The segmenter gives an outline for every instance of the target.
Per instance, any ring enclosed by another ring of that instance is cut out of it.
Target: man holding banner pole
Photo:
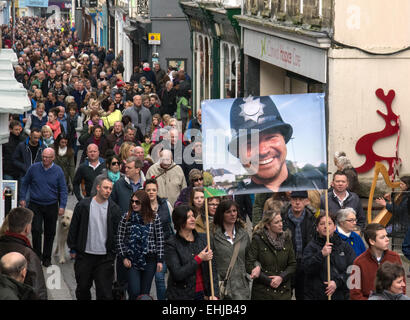
[[[328,190],[327,179],[325,106],[323,93],[275,95],[268,96],[215,100],[207,100],[202,103],[202,108],[204,148],[208,154],[204,159],[204,170],[211,173],[215,182],[212,188],[234,195],[291,191],[322,190]],[[230,127],[230,133],[225,129]]]

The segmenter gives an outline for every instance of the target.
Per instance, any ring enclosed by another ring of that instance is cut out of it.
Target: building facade
[[[242,14],[235,17],[243,29],[244,65],[245,78],[244,89],[245,95],[259,95],[326,92],[326,102],[328,153],[329,171],[334,173],[333,156],[336,151],[345,151],[355,168],[361,167],[373,154],[386,156],[386,158],[398,156],[403,159],[400,171],[400,175],[410,172],[410,163],[405,161],[410,155],[409,147],[407,143],[410,131],[405,128],[410,116],[405,110],[409,94],[405,79],[410,69],[410,52],[404,48],[409,47],[408,32],[398,33],[384,26],[392,25],[399,30],[409,30],[409,22],[406,14],[410,8],[410,3],[396,2],[387,5],[381,0],[370,1],[359,0],[246,0],[244,4]],[[384,90],[386,96],[391,88],[397,92],[392,104],[393,113],[400,116],[400,121],[388,124],[377,111],[387,114],[387,106],[374,94],[379,87]],[[359,153],[356,149],[357,142],[363,135],[380,132],[379,137],[374,140],[374,145],[366,144],[367,154]],[[372,169],[359,173],[359,180],[365,184],[370,183],[373,177]],[[397,134],[382,134],[388,126],[395,127],[400,123],[400,140]],[[381,162],[388,167],[388,162]]]
[[[241,76],[242,74],[241,64],[243,53],[241,49],[241,30],[234,16],[240,14],[241,10],[241,1],[225,0],[227,1],[181,1],[180,5],[188,19],[190,27],[191,33],[193,76],[193,103],[194,109],[200,108],[201,101],[208,99],[215,99],[243,96]]]

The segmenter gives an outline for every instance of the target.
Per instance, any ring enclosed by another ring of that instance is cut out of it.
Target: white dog
[[[66,245],[69,230],[73,213],[73,211],[69,209],[65,209],[64,215],[59,218],[58,226],[57,231],[57,247],[55,253],[58,257],[58,263],[62,264],[65,263]]]

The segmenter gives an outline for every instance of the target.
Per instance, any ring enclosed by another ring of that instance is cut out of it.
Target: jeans
[[[146,265],[144,266],[144,270],[137,270],[133,265],[128,271],[128,290],[129,300],[136,300],[139,295],[144,294],[150,295],[152,281],[154,277],[156,270],[157,264],[155,258],[151,258],[147,257],[146,260]]]
[[[32,224],[32,233],[33,249],[43,262],[47,260],[50,261],[51,259],[53,243],[56,232],[56,225],[58,217],[58,203],[53,204],[45,206],[30,202],[28,208],[32,210],[34,214]],[[44,224],[44,239],[43,252],[42,254],[41,238],[43,231],[43,222]]]
[[[155,275],[155,282],[157,295],[157,299],[160,300],[166,300],[166,291],[165,276],[167,269],[165,262],[163,264],[163,268],[161,272],[156,272]]]

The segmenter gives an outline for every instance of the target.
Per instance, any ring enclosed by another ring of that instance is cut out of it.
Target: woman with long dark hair
[[[170,300],[203,300],[205,299],[216,300],[219,294],[216,266],[213,259],[213,251],[207,246],[206,234],[200,234],[195,231],[195,218],[191,207],[183,205],[174,209],[172,216],[172,220],[177,233],[173,235],[166,241],[165,250],[165,262],[170,272],[168,277],[167,298]],[[210,275],[208,261],[212,261],[214,296],[211,296]]]
[[[130,200],[129,210],[123,216],[120,222],[118,230],[117,243],[118,257],[123,263],[128,270],[127,274],[128,278],[128,290],[129,300],[135,300],[139,295],[144,294],[149,295],[153,278],[156,272],[161,272],[164,253],[163,233],[159,216],[152,209],[150,200],[148,194],[142,190],[138,190],[133,193]]]
[[[246,272],[245,257],[246,251],[250,244],[250,239],[245,227],[245,223],[239,218],[239,206],[234,200],[224,200],[218,205],[213,219],[214,227],[213,233],[211,239],[212,247],[219,277],[219,283],[223,285],[226,289],[223,300],[250,300],[250,289],[249,285],[250,279]],[[233,265],[230,268],[231,260]]]
[[[164,236],[164,241],[166,241],[171,235],[175,234],[173,227],[171,218],[171,214],[173,209],[172,206],[167,199],[158,197],[158,182],[154,179],[147,179],[144,185],[144,189],[147,193],[149,197],[151,204],[151,208],[160,218]],[[158,300],[166,300],[166,293],[165,274],[167,270],[164,262],[163,267],[160,272],[156,272],[155,276],[155,280],[157,296]]]
[[[53,145],[55,152],[55,158],[54,163],[60,166],[63,170],[66,182],[69,192],[73,190],[72,184],[74,179],[75,172],[74,151],[68,143],[70,138],[64,133],[60,133]]]

